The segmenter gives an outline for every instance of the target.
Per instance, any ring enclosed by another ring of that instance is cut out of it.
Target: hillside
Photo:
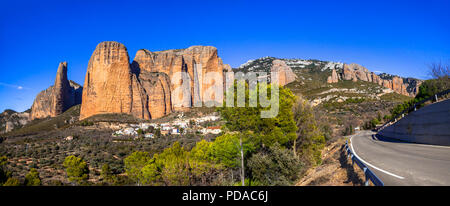
[[[397,93],[393,90],[373,82],[359,80],[355,81],[342,79],[334,83],[328,83],[327,81],[334,69],[338,74],[342,72],[345,64],[337,62],[332,62],[316,60],[286,59],[282,59],[271,57],[264,57],[259,59],[249,61],[237,68],[233,69],[236,72],[269,72],[272,66],[272,62],[277,59],[284,61],[298,77],[296,80],[286,85],[295,95],[304,97],[309,100],[311,104],[315,106],[318,113],[322,113],[322,119],[331,123],[336,135],[340,135],[343,129],[348,126],[357,127],[374,118],[384,117],[389,114],[391,109],[396,105],[412,98],[411,97]],[[388,80],[398,76],[387,74],[382,74],[378,77]],[[413,78],[400,78],[409,81],[413,81]]]
[[[42,119],[36,119],[31,121],[27,124],[21,128],[2,135],[1,136],[9,137],[30,135],[52,130],[66,127],[72,124],[78,120],[79,115],[80,105],[77,105],[72,107],[62,114],[55,117],[49,117]]]
[[[143,119],[127,113],[108,113],[96,114],[79,121],[81,105],[76,105],[57,116],[33,120],[23,127],[1,135],[0,153],[5,155],[9,158],[8,170],[13,171],[15,177],[23,179],[30,168],[37,168],[42,177],[44,185],[66,185],[71,184],[67,179],[62,163],[67,155],[76,155],[89,162],[90,177],[89,184],[134,185],[125,174],[124,159],[135,151],[147,151],[151,154],[161,153],[176,141],[189,152],[201,139],[212,143],[219,137],[227,137],[220,128],[226,122],[217,115],[216,108],[192,108],[187,111],[172,111],[161,118]],[[332,83],[328,81],[333,74],[333,70],[346,64],[314,60],[280,59],[274,64],[275,58],[268,57],[248,62],[235,70],[235,72],[260,71],[281,71],[285,74],[283,84],[297,96],[307,99],[314,107],[315,117],[327,143],[322,156],[323,161],[318,166],[305,165],[299,177],[298,185],[361,185],[360,179],[347,163],[343,161],[342,154],[343,133],[346,128],[360,126],[374,118],[380,118],[389,113],[394,106],[410,98],[374,82],[345,80],[341,76],[339,81]],[[109,164],[117,178],[113,182],[105,183],[100,172],[103,164]],[[208,182],[207,185],[227,185],[231,182]],[[231,179],[238,177],[236,171],[230,169]],[[5,115],[18,114],[11,111],[5,111]],[[219,132],[211,133],[216,128]],[[295,75],[297,78],[287,78]]]
[[[7,109],[2,113],[0,113],[0,134],[12,131],[12,130],[17,129],[22,127],[29,122],[29,114],[30,116],[29,110],[28,110],[24,112],[15,112],[17,111]]]

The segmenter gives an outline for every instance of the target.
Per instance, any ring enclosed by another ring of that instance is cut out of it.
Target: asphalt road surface
[[[443,185],[450,186],[450,147],[446,146],[440,146],[400,142],[390,139],[380,139],[374,136],[375,133],[370,131],[360,131],[350,137],[350,148],[363,163],[367,166],[383,181],[386,186],[400,186],[417,185],[421,186],[432,185]]]

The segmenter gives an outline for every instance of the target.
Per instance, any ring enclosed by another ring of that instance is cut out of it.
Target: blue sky
[[[68,61],[70,79],[83,84],[88,61],[97,44],[103,41],[117,41],[126,45],[132,60],[137,50],[144,48],[154,51],[183,48],[193,45],[210,45],[219,48],[219,56],[234,68],[250,59],[268,56],[287,58],[317,59],[350,63],[354,62],[366,66],[369,70],[419,78],[427,78],[427,64],[438,61],[450,62],[450,1],[300,1],[246,1],[242,0],[212,1],[79,1],[9,1],[1,0],[0,5],[0,110],[11,108],[18,111],[23,111],[31,107],[34,98],[42,90],[53,84],[59,61]]]

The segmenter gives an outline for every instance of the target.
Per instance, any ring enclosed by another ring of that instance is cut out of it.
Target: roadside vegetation
[[[404,102],[396,106],[391,110],[391,114],[384,119],[389,120],[394,117],[401,113],[402,111],[411,107],[415,104],[421,101],[429,98],[433,96],[434,94],[445,91],[450,89],[450,65],[444,65],[440,63],[434,63],[429,66],[429,73],[432,79],[426,80],[419,86],[419,91],[416,96],[412,99]],[[424,106],[424,104],[420,104],[417,109]]]
[[[249,107],[247,102],[245,107],[223,107],[216,110],[209,108],[198,108],[183,115],[189,116],[214,112],[219,112],[222,118],[220,124],[207,122],[203,126],[222,125],[223,134],[215,135],[201,135],[197,133],[191,133],[180,135],[156,135],[155,139],[134,138],[130,136],[112,137],[113,129],[97,128],[99,122],[117,121],[121,123],[135,123],[142,121],[123,114],[108,114],[100,115],[81,121],[74,121],[79,114],[79,106],[73,108],[59,117],[35,121],[26,127],[14,131],[3,138],[0,147],[0,154],[3,155],[0,174],[0,185],[9,185],[248,185],[252,186],[265,185],[295,185],[311,168],[320,168],[331,161],[329,157],[324,157],[324,149],[331,148],[336,151],[332,155],[339,155],[339,146],[337,137],[353,134],[358,126],[362,129],[371,129],[390,117],[389,111],[398,101],[409,100],[409,97],[391,93],[381,95],[379,101],[366,94],[380,90],[379,85],[363,82],[342,81],[332,86],[338,88],[334,92],[321,94],[333,88],[314,80],[318,78],[326,79],[327,75],[319,73],[309,68],[296,71],[306,75],[306,81],[317,82],[303,86],[293,83],[279,89],[279,112],[277,117],[266,119],[260,117],[261,112],[268,109],[259,107]],[[448,84],[441,80],[428,80],[422,84],[417,98],[423,98],[434,91],[448,88]],[[334,99],[314,106],[309,99],[330,95],[346,96],[339,102]],[[176,118],[175,113],[151,122],[165,121]],[[250,91],[247,86],[245,96],[247,100],[252,95],[258,95],[258,91]],[[352,88],[366,93],[354,93]],[[65,140],[67,136],[72,136],[74,140]],[[147,131],[137,131],[141,135]],[[272,88],[268,87],[269,96]]]
[[[204,140],[198,141],[192,149],[187,149],[176,142],[170,147],[159,153],[151,155],[145,151],[137,151],[126,157],[124,161],[126,174],[132,181],[134,185],[254,185],[293,185],[307,168],[321,163],[321,152],[325,144],[325,136],[315,119],[313,110],[307,101],[295,97],[290,90],[285,88],[280,88],[279,96],[280,100],[279,105],[280,110],[276,117],[265,119],[260,117],[260,112],[267,109],[260,107],[248,107],[248,101],[246,107],[223,107],[218,109],[222,117],[226,122],[224,126],[225,133],[211,141]],[[251,95],[257,95],[257,91],[249,91],[247,86],[246,99]],[[269,86],[268,93],[270,94],[271,87]]]

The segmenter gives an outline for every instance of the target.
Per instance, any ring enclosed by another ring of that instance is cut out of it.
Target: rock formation
[[[207,46],[193,46],[186,49],[170,50],[155,52],[151,52],[147,50],[142,50],[138,51],[132,64],[134,68],[140,68],[141,71],[152,72],[160,72],[168,75],[172,92],[181,86],[182,86],[183,82],[179,80],[178,81],[180,72],[184,72],[189,75],[190,93],[191,96],[189,101],[176,95],[172,98],[173,110],[183,110],[201,102],[206,102],[218,95],[220,96],[216,99],[221,102],[222,98],[220,98],[221,94],[217,94],[208,91],[213,87],[219,85],[223,88],[223,73],[224,65],[218,55],[217,49],[215,47]],[[140,69],[133,69],[136,71]],[[200,65],[202,67],[196,67]]]
[[[360,65],[352,63],[353,64],[344,64],[341,74],[334,75],[335,71],[332,71],[332,75],[327,78],[327,83],[334,83],[338,82],[339,76],[340,75],[343,80],[349,80],[356,81],[360,80],[363,81],[372,82],[384,87],[388,88],[399,94],[410,96],[414,96],[417,94],[419,86],[423,81],[411,78],[403,78],[396,76],[391,76],[386,74],[381,77],[370,71],[366,68]]]
[[[75,98],[72,93],[71,90],[72,89],[70,85],[69,81],[67,77],[67,62],[63,62],[59,65],[54,85],[54,95],[52,96],[54,104],[54,108],[53,115],[55,116],[62,113],[68,109],[72,106],[75,105]]]
[[[54,85],[39,93],[34,101],[31,109],[30,118],[31,120],[40,118],[53,117],[63,113],[68,109],[73,106],[81,103],[81,99],[82,87],[76,83],[68,80],[67,75],[67,62],[61,62],[59,65]]]
[[[27,124],[30,120],[29,119],[30,114],[28,110],[24,112],[18,112],[11,110],[5,110],[4,112],[0,113],[0,134],[9,132],[15,129],[20,128]]]
[[[278,79],[274,79],[273,82],[278,82],[279,85],[283,86],[292,82],[298,77],[296,75],[289,66],[287,66],[285,62],[277,59],[272,62],[271,73],[276,72],[278,75]]]
[[[230,65],[226,64],[224,64],[224,68],[223,70],[224,74],[223,78],[224,82],[224,92],[226,92],[233,86],[235,77],[234,74],[234,73]]]
[[[338,76],[335,69],[333,67],[331,76],[328,77],[327,82],[328,83],[337,83],[339,79],[338,80]]]
[[[85,78],[82,100],[82,104],[80,112],[80,120],[95,114],[114,113],[131,113],[132,103],[132,74],[129,62],[129,58],[127,50],[124,45],[117,42],[101,42],[96,48],[89,61],[87,71]]]
[[[216,48],[209,46],[193,46],[186,49],[170,50],[154,52],[143,49],[138,51],[130,66],[128,52],[124,45],[117,42],[102,42],[97,46],[90,60],[84,86],[82,107],[80,113],[80,120],[97,114],[112,113],[126,113],[142,119],[152,119],[161,117],[175,111],[185,111],[194,106],[202,106],[202,102],[214,100],[222,104],[224,84],[223,80],[224,76],[223,70],[231,67],[222,63]],[[185,81],[180,77],[185,77]]]

